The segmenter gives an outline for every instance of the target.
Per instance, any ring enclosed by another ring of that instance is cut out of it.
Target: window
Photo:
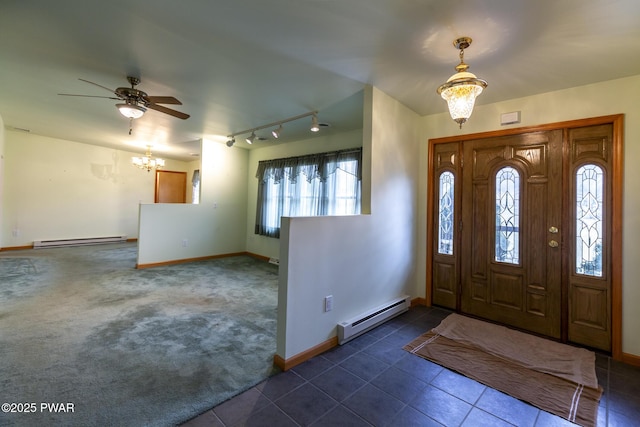
[[[335,152],[315,154],[299,157],[263,161],[259,162],[257,173],[258,183],[258,194],[255,233],[271,237],[280,237],[280,217],[285,216],[354,215],[360,213],[361,183],[361,164],[362,150],[359,148]]]
[[[497,172],[496,177],[495,203],[496,207],[495,250],[495,261],[513,264],[519,264],[519,242],[520,176],[517,170],[512,167],[504,167]]]
[[[194,170],[193,172],[192,183],[192,204],[199,204],[200,196],[200,171],[198,170]]]
[[[446,171],[441,174],[439,180],[439,189],[438,240],[438,253],[442,254],[453,255],[453,237],[454,215],[454,177],[453,173]]]
[[[592,276],[602,277],[603,271],[602,259],[603,229],[603,198],[604,178],[603,169],[593,164],[588,164],[579,168],[576,173],[576,273]]]

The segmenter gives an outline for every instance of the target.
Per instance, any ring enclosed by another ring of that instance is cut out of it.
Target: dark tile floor
[[[417,307],[348,343],[316,357],[286,372],[280,373],[251,389],[225,402],[183,425],[187,427],[210,426],[266,426],[270,427],[299,426],[488,426],[569,426],[573,424],[435,364],[402,350],[402,346],[438,324],[449,312],[436,308]],[[596,364],[597,375],[605,392],[601,401],[598,417],[598,427],[640,426],[640,368],[619,363],[604,355],[597,355]]]

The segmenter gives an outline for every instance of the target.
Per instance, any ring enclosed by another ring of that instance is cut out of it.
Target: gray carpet
[[[142,270],[135,270],[136,246],[131,243],[86,247],[0,252],[0,403],[36,403],[36,413],[0,413],[0,425],[31,426],[55,425],[76,426],[167,426],[179,424],[274,374],[278,267],[245,255]],[[42,403],[71,403],[73,412],[57,413],[41,408]]]

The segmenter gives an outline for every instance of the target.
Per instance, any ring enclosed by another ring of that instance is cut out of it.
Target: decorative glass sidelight
[[[454,194],[455,189],[454,184],[455,178],[452,172],[446,171],[440,175],[439,182],[439,211],[438,218],[439,222],[438,227],[438,253],[442,254],[453,255],[454,224]]]
[[[496,186],[495,201],[496,205],[495,248],[495,260],[499,262],[514,264],[519,264],[519,254],[520,188],[520,174],[514,167],[504,167],[497,172],[496,177]]]
[[[603,273],[602,255],[603,251],[603,216],[604,206],[603,201],[604,173],[602,168],[594,164],[586,164],[578,169],[576,173],[576,256],[576,273],[591,276],[602,277]]]

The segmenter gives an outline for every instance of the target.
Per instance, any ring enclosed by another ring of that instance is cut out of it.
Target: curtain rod
[[[248,133],[267,128],[272,127],[303,118],[309,116],[316,115],[319,111],[313,111],[296,116],[264,125],[244,130],[232,133],[226,137],[231,138],[237,135]]]
[[[259,161],[259,163],[272,162],[293,159],[299,158],[303,158],[315,156],[329,156],[339,154],[344,154],[360,152],[362,151],[362,147],[355,147],[353,148],[345,149],[328,152],[313,153],[296,156],[292,156],[284,158],[273,159],[263,160]]]

